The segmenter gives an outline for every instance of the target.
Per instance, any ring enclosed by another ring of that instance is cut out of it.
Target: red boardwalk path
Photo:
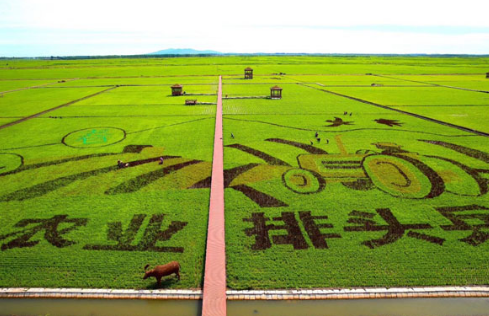
[[[226,316],[226,268],[225,245],[224,208],[223,156],[222,123],[222,78],[219,77],[218,97],[216,113],[215,134],[213,160],[211,190],[207,237],[205,266],[203,296],[203,305],[202,316]]]

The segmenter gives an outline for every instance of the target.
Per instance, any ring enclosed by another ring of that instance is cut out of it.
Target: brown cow
[[[144,267],[145,273],[143,279],[147,279],[149,277],[155,277],[157,281],[158,286],[160,286],[162,277],[170,275],[174,273],[175,273],[179,281],[180,279],[180,273],[179,275],[180,266],[179,262],[175,261],[173,261],[163,265],[158,265],[153,269],[146,271],[149,266],[149,264],[148,264]]]

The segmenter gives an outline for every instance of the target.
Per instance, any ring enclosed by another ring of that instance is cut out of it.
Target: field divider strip
[[[225,244],[224,205],[224,183],[223,160],[222,98],[222,77],[219,76],[218,96],[216,114],[213,160],[208,224],[206,248],[203,294],[203,299],[202,316],[226,316],[226,267]]]
[[[394,130],[387,128],[358,128],[339,131],[320,129],[309,129],[292,126],[277,124],[270,122],[263,121],[257,120],[251,120],[238,118],[228,117],[232,115],[228,115],[223,119],[231,120],[256,123],[269,125],[284,128],[296,130],[317,132],[337,134],[338,132],[345,133],[359,131],[368,131],[373,130],[378,131],[382,130],[394,132],[404,132],[422,134],[439,136],[444,137],[478,137],[478,135],[471,135],[467,134],[463,135],[450,135],[434,133],[429,132],[412,130],[402,129],[398,129]]]
[[[51,85],[58,84],[59,84],[58,80],[57,82],[52,82],[34,86],[25,87],[11,90],[5,91],[0,91],[0,95],[9,93],[21,91],[25,90],[43,88],[48,88],[46,87]],[[77,80],[79,79],[74,78],[76,79],[71,79],[64,81],[67,82]]]
[[[347,98],[351,100],[378,107],[397,112],[415,117],[421,119],[440,124],[445,126],[455,128],[467,132],[474,133],[481,136],[489,137],[489,134],[484,132],[453,124],[431,118],[424,116],[405,111],[398,109],[382,105],[372,102],[354,97],[327,90],[309,86],[304,84],[299,84],[299,85],[331,94],[342,97]],[[318,83],[316,84],[322,86],[322,85]]]
[[[440,87],[454,89],[467,91],[483,93],[489,93],[489,91],[484,90],[480,90],[467,88],[452,86],[438,84],[427,82],[412,80],[394,77],[385,76],[385,75],[372,74],[372,76],[396,80],[400,80],[408,82],[421,83],[426,85],[430,85],[436,87]]]
[[[75,100],[69,102],[43,111],[23,118],[13,122],[8,123],[4,125],[0,126],[0,130],[9,127],[37,117],[55,110],[71,105],[76,103],[93,97],[106,92],[114,89],[118,86],[114,86],[109,88],[90,95],[83,97],[79,99]]]

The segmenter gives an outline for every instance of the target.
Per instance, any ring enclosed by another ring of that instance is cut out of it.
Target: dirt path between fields
[[[398,80],[409,82],[420,83],[436,87],[441,87],[453,89],[483,93],[489,93],[489,91],[481,90],[452,86],[438,84],[427,82],[412,80],[399,78],[395,77],[391,77],[383,75],[372,74],[372,76],[380,77],[389,79]]]
[[[55,82],[53,82],[39,85],[26,87],[10,90],[0,92],[0,95],[8,93],[16,92],[25,90],[41,88],[46,88],[51,85],[57,84],[61,83],[57,81]],[[68,79],[70,80],[65,80],[65,82],[73,81],[79,79]]]
[[[8,123],[4,125],[0,126],[0,130],[23,122],[40,116],[47,113],[73,104],[93,97],[106,92],[114,89],[118,87],[114,86],[113,87],[106,89],[90,95],[84,97],[55,107],[50,109],[45,110],[41,112],[25,117],[13,122]]]
[[[397,109],[382,105],[372,102],[354,97],[338,93],[324,89],[313,87],[300,83],[299,85],[331,94],[366,104],[371,105],[393,111],[412,116],[421,119],[440,124],[446,126],[454,128],[467,132],[474,133],[481,136],[489,137],[489,134],[484,132],[453,124],[431,118]],[[317,85],[322,86],[322,84],[317,83]]]

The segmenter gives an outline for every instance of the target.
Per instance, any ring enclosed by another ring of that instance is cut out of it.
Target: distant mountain
[[[161,50],[147,55],[189,55],[208,54],[212,54],[214,55],[219,54],[223,54],[220,52],[209,50],[196,50],[188,48],[180,49],[175,49],[171,48],[169,49]]]

